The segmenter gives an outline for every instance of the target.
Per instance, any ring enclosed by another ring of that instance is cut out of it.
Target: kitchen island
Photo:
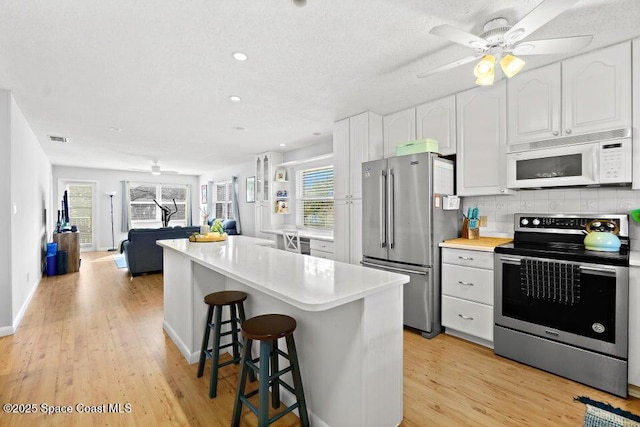
[[[316,426],[397,426],[402,420],[402,322],[403,316],[402,285],[410,280],[407,276],[269,248],[273,241],[242,236],[230,236],[226,242],[206,243],[190,242],[186,239],[162,240],[157,242],[164,250],[164,329],[190,364],[198,361],[206,314],[205,295],[212,292],[234,289],[246,292],[249,296],[245,304],[247,317],[270,313],[282,313],[294,317],[298,325],[295,335],[306,399],[312,424]],[[289,404],[293,401],[286,391],[281,391],[283,400]]]

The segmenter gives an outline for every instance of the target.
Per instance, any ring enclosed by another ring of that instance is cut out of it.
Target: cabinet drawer
[[[461,332],[487,340],[492,342],[494,322],[493,317],[493,307],[444,295],[442,297],[442,325]]]
[[[332,252],[328,252],[319,250],[311,249],[310,254],[312,256],[328,259],[335,260],[334,253]]]
[[[442,264],[442,294],[465,299],[493,306],[494,300],[494,274],[493,270],[488,270],[449,264]]]
[[[461,265],[479,268],[489,269],[493,270],[494,266],[494,252],[489,252],[460,249],[442,248],[442,262],[444,263]]]
[[[310,239],[310,246],[311,250],[316,250],[333,253],[334,251],[334,242],[312,239]]]

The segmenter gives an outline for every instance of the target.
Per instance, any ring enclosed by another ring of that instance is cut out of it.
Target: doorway
[[[96,189],[96,182],[90,182],[63,181],[59,187],[62,194],[66,190],[68,193],[70,224],[76,226],[80,234],[79,238],[81,251],[96,251],[95,235]],[[60,198],[63,198],[61,193]]]

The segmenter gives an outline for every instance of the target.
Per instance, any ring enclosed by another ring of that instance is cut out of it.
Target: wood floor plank
[[[110,252],[83,253],[81,272],[43,279],[15,335],[0,338],[0,402],[72,405],[131,404],[131,413],[20,414],[0,414],[0,426],[30,426],[34,425],[71,426],[104,425],[129,426],[170,425],[199,426],[229,426],[238,372],[236,364],[221,368],[217,399],[208,399],[209,361],[202,378],[196,378],[197,365],[189,365],[162,329],[162,274],[156,274],[131,278],[126,269],[117,269]],[[444,334],[428,341],[412,331],[404,331],[404,416],[402,427],[448,426],[577,426],[582,424],[585,406],[572,400],[582,394],[640,414],[640,400],[632,398],[626,400],[495,355],[490,349]],[[245,408],[241,426],[257,426],[257,418]],[[287,427],[298,425],[298,419],[290,413],[274,425]]]

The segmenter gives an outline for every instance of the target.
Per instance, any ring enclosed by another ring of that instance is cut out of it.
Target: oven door
[[[599,144],[591,143],[558,147],[515,153],[507,154],[507,183],[509,188],[525,188],[584,185],[594,185],[599,183],[598,165],[599,161],[598,152]]]
[[[628,267],[583,263],[501,254],[495,254],[495,324],[548,339],[626,359],[628,352]]]

